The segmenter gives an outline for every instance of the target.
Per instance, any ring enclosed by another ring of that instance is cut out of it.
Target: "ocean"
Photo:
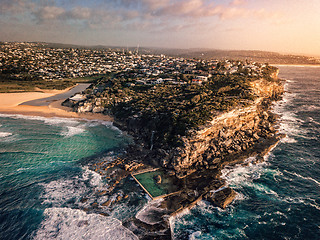
[[[203,201],[189,212],[183,214],[172,221],[174,239],[272,239],[276,240],[285,239],[320,239],[320,67],[294,67],[280,66],[279,78],[286,79],[285,88],[286,92],[282,100],[274,105],[273,110],[280,117],[279,126],[280,132],[286,135],[261,164],[245,166],[239,165],[227,168],[222,173],[227,182],[238,194],[236,200],[224,210],[218,209]]]
[[[120,239],[137,239],[132,233],[123,227],[121,221],[114,217],[105,217],[93,212],[89,214],[82,210],[86,207],[85,204],[90,205],[90,199],[96,200],[95,193],[107,188],[101,176],[87,167],[87,163],[93,159],[110,161],[118,155],[131,140],[109,122],[56,118],[50,118],[0,114],[0,233],[0,239],[12,240],[23,239],[84,239],[110,239],[110,236]],[[90,198],[86,203],[80,202],[83,197]]]
[[[111,161],[122,152],[131,139],[108,122],[73,119],[36,117],[0,114],[0,239],[139,239],[134,233],[121,224],[133,216],[148,221],[147,209],[151,200],[131,178],[127,179],[121,187],[108,193],[109,185],[108,179],[99,175],[88,167],[92,161]],[[320,239],[320,95],[320,67],[296,67],[280,66],[280,78],[286,79],[285,86],[286,92],[282,100],[273,106],[273,111],[279,115],[279,131],[287,135],[265,158],[265,162],[256,165],[249,163],[254,159],[247,159],[248,166],[238,165],[223,170],[223,176],[227,182],[238,194],[236,200],[224,210],[214,207],[204,200],[191,210],[182,213],[170,221],[173,239],[316,239]],[[103,206],[104,202],[115,199],[119,196],[129,196],[109,206]],[[93,210],[87,210],[96,203],[106,217]]]

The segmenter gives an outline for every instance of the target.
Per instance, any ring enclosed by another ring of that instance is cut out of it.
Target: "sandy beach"
[[[97,119],[98,120],[111,121],[113,120],[110,116],[101,114],[87,113],[77,113],[73,112],[71,108],[61,106],[61,104],[64,100],[55,101],[51,103],[47,106],[40,106],[18,105],[25,102],[38,99],[50,97],[59,94],[64,93],[70,90],[72,88],[68,88],[64,90],[39,90],[39,92],[33,92],[11,93],[0,93],[0,113],[11,114],[18,114],[35,116],[54,117],[77,118],[93,120]]]

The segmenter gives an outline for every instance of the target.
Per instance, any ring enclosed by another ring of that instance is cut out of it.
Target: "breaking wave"
[[[115,130],[120,133],[123,133],[117,127],[113,126],[113,122],[109,121],[95,120],[79,119],[73,118],[69,118],[53,117],[49,118],[40,116],[31,116],[19,114],[4,114],[0,113],[0,117],[4,117],[16,119],[22,119],[40,121],[47,125],[56,126],[60,127],[63,129],[61,133],[61,135],[66,137],[70,137],[84,133],[86,130],[86,128],[95,127],[99,125],[103,125],[113,130]]]
[[[112,217],[108,217],[93,213],[89,214],[82,210],[66,208],[47,208],[44,212],[45,218],[35,235],[34,239],[38,240],[51,239],[72,239],[76,240],[80,239],[115,240],[138,240],[138,237],[122,225],[120,221]]]
[[[0,138],[4,138],[12,135],[12,133],[8,132],[0,132]]]

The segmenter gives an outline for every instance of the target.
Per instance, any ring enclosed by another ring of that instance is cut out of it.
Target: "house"
[[[208,77],[206,76],[198,76],[194,79],[192,79],[192,83],[199,84],[200,86],[203,82],[207,82],[208,81]]]

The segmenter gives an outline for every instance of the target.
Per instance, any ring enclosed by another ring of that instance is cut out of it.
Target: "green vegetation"
[[[90,83],[94,82],[104,76],[106,74],[96,74],[94,75],[81,77],[71,78],[64,79],[64,81],[70,81],[76,83]]]
[[[0,93],[11,92],[26,92],[35,91],[36,88],[45,89],[53,89],[62,90],[69,87],[73,86],[77,83],[91,83],[102,77],[100,75],[90,76],[78,78],[74,78],[59,80],[44,80],[35,78],[26,74],[22,79],[13,77],[8,74],[0,74]]]
[[[6,80],[0,79],[0,92],[4,93],[7,92],[24,92],[35,91],[37,87],[38,88],[43,89],[54,89],[61,90],[71,86],[75,85],[75,83],[70,81],[60,81],[62,80],[56,81],[34,81],[18,80],[20,81],[12,80]]]
[[[99,82],[95,89],[95,97],[102,98],[102,105],[111,111],[115,117],[123,121],[130,119],[138,120],[143,127],[150,133],[154,130],[154,138],[155,142],[170,146],[179,146],[180,136],[184,136],[188,134],[188,130],[196,128],[203,125],[219,112],[227,111],[237,106],[245,106],[251,103],[255,98],[251,90],[250,82],[258,78],[239,75],[215,75],[206,82],[201,85],[195,84],[169,84],[147,85],[130,85],[127,80],[122,78],[106,79]],[[103,88],[103,91],[96,91]]]

